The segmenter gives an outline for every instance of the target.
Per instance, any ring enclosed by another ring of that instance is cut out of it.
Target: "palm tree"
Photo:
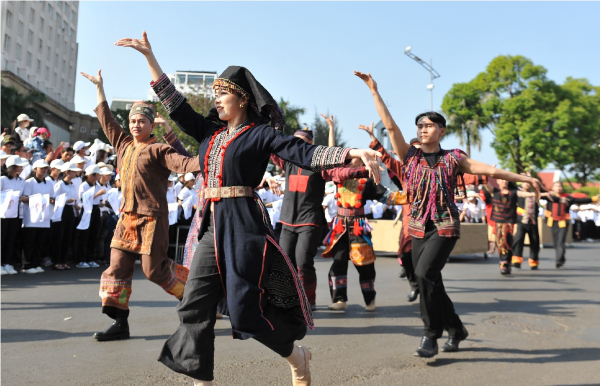
[[[300,115],[305,114],[305,109],[297,106],[291,105],[289,101],[285,101],[282,97],[279,102],[279,106],[283,112],[283,116],[285,124],[284,128],[283,133],[287,135],[292,135],[296,131],[302,129],[300,121]]]
[[[12,128],[12,124],[19,114],[27,114],[30,118],[34,119],[35,125],[39,127],[45,126],[43,114],[35,107],[35,104],[46,102],[46,95],[39,91],[32,91],[26,95],[19,93],[17,89],[13,87],[8,87],[1,85],[1,120],[2,128]]]

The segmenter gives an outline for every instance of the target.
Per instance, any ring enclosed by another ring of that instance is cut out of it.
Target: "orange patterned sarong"
[[[111,248],[114,248],[139,254],[146,255],[150,255],[156,227],[156,217],[140,215],[133,213],[124,212],[119,218],[111,244]]]

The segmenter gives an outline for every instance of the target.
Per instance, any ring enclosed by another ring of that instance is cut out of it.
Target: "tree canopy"
[[[445,96],[442,107],[449,119],[448,131],[459,136],[462,144],[466,145],[469,152],[471,144],[480,146],[481,129],[489,129],[495,135],[492,144],[503,167],[519,172],[540,170],[551,164],[563,171],[573,172],[579,182],[584,183],[600,169],[600,149],[596,146],[600,138],[600,88],[593,86],[585,79],[568,78],[562,86],[547,78],[547,69],[522,56],[498,56],[491,61],[486,70],[467,83],[456,83]]]
[[[43,103],[46,99],[46,95],[38,91],[33,91],[28,94],[20,94],[17,89],[13,87],[9,87],[2,85],[1,88],[1,119],[2,129],[7,128],[12,129],[12,124],[20,114],[27,114],[30,118],[34,119],[34,125],[40,127],[45,126],[44,117],[40,111],[34,107],[36,103]]]

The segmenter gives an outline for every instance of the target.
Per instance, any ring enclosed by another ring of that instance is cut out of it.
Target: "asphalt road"
[[[565,269],[555,270],[553,262],[554,249],[542,249],[540,270],[531,272],[527,266],[508,278],[498,274],[497,257],[486,260],[475,257],[454,258],[443,271],[446,288],[470,334],[469,339],[461,344],[461,352],[439,355],[429,360],[412,357],[422,333],[418,303],[407,304],[408,284],[399,278],[396,258],[377,259],[377,312],[364,312],[356,271],[352,267],[349,276],[349,308],[347,313],[328,311],[327,271],[332,261],[320,258],[316,262],[318,273],[318,311],[314,314],[316,326],[301,343],[313,351],[312,372],[315,385],[600,385],[600,244],[584,243],[568,250]],[[169,370],[156,360],[163,343],[178,325],[174,299],[146,280],[138,266],[134,278],[130,320],[132,338],[126,341],[96,342],[91,334],[110,326],[110,320],[100,312],[98,288],[101,269],[73,270],[69,272],[48,271],[37,275],[2,276],[1,380],[3,386],[14,385],[193,385],[190,380]],[[232,340],[228,319],[216,321],[216,385],[290,385],[291,379],[288,364],[257,342]]]

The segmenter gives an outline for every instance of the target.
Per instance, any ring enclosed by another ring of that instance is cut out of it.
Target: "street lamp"
[[[414,60],[426,69],[430,74],[430,83],[426,87],[431,93],[431,111],[433,111],[433,89],[434,87],[433,80],[441,76],[432,66],[432,60],[430,57],[430,62],[429,64],[424,61],[420,58],[415,55],[411,52],[412,48],[413,47],[409,46],[404,49],[404,54]]]

